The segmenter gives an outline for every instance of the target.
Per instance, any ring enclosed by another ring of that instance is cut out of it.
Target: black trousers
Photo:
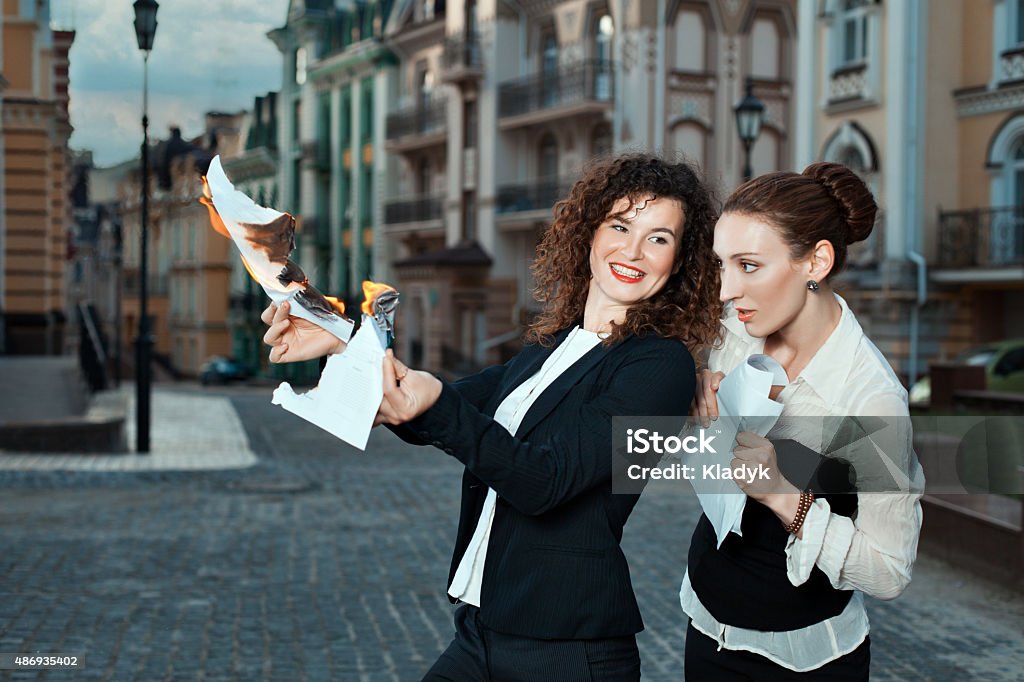
[[[455,638],[423,678],[424,682],[632,682],[640,680],[640,661],[635,636],[590,640],[545,640],[507,635],[489,630],[479,622],[479,608],[469,605],[460,605],[455,612]]]
[[[687,629],[685,647],[685,679],[689,682],[779,682],[828,681],[859,682],[868,680],[870,671],[870,642],[868,638],[855,650],[814,670],[798,673],[783,667],[762,656],[751,652],[723,649],[719,652],[717,643],[714,639],[695,629],[691,623]]]

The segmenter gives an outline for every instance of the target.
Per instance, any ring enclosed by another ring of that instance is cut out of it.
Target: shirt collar
[[[863,330],[843,298],[834,294],[841,307],[840,320],[828,338],[799,375],[828,405],[836,405],[844,395],[850,391],[847,382],[852,366],[852,360],[864,335]]]
[[[845,385],[851,369],[850,361],[864,335],[863,330],[843,298],[834,294],[841,308],[840,320],[828,338],[795,380],[803,379],[827,404],[836,404],[849,387]],[[763,352],[765,339],[751,336],[747,331],[744,324],[739,321],[734,306],[729,301],[726,305],[722,323],[726,330],[744,341],[747,355]]]

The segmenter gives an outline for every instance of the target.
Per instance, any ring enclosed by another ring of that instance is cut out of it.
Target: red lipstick
[[[619,263],[613,263],[609,265],[609,267],[611,273],[616,279],[625,283],[637,283],[641,281],[646,274],[642,271],[636,268]],[[614,266],[618,266],[618,267],[628,271],[641,273],[640,275],[635,277],[627,275],[617,271]]]

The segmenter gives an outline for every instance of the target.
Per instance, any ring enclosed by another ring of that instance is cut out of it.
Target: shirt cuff
[[[787,576],[792,585],[799,586],[807,581],[823,549],[825,533],[830,521],[831,513],[827,500],[815,500],[807,511],[802,527],[802,539],[795,534],[790,535],[786,546]]]

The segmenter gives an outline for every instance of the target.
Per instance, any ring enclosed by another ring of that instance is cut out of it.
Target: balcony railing
[[[388,115],[386,121],[386,136],[389,141],[408,136],[429,134],[443,131],[446,127],[447,102],[445,98],[437,97],[409,108],[397,111]]]
[[[482,75],[482,57],[478,34],[474,32],[453,35],[446,39],[443,52],[444,76],[447,80],[455,80],[470,75]]]
[[[410,199],[397,200],[388,202],[384,205],[384,224],[394,224],[440,220],[442,216],[442,198],[438,196],[423,196]]]
[[[611,101],[614,92],[612,62],[607,60],[587,60],[554,71],[543,73],[504,83],[499,86],[499,117],[511,117],[542,110],[588,102],[604,103]]]
[[[554,207],[555,202],[567,195],[571,186],[571,181],[565,179],[549,178],[526,184],[505,185],[498,188],[496,212],[500,214],[507,214],[528,211],[545,210],[549,211]]]
[[[939,242],[938,265],[945,268],[987,267],[1024,265],[1024,206],[999,208],[983,208],[959,211],[941,212],[939,218]]]
[[[1002,52],[1000,56],[1000,65],[999,69],[1000,81],[1004,83],[1013,82],[1024,80],[1024,46],[1017,46],[1015,48]]]

